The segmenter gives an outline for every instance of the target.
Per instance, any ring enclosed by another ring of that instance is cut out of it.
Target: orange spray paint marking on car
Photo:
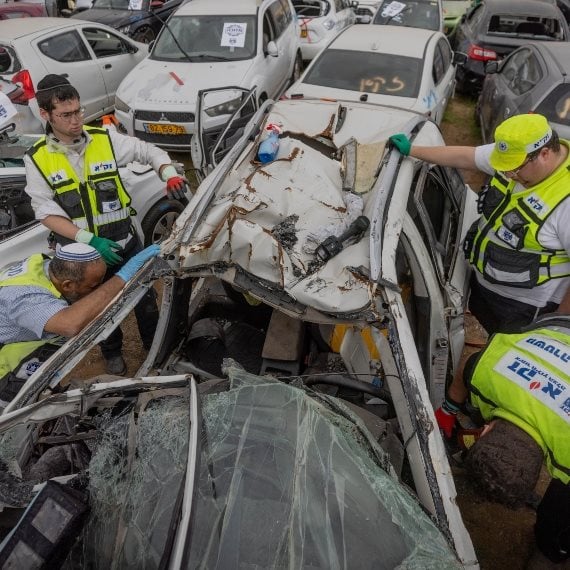
[[[172,71],[169,72],[169,73],[174,80],[180,85],[184,85],[184,83],[176,73]]]

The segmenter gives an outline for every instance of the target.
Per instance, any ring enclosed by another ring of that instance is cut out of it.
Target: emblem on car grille
[[[159,119],[159,121],[169,121],[168,117],[163,113],[162,113]]]

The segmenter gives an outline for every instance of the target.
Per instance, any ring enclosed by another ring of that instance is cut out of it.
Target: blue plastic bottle
[[[276,130],[272,130],[268,137],[264,140],[263,140],[259,146],[258,153],[258,158],[261,163],[268,163],[276,159],[279,147],[279,134]]]

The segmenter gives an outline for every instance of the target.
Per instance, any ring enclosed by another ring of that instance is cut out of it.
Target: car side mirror
[[[266,50],[266,54],[272,57],[277,57],[278,55],[278,49],[274,41],[270,41],[267,45]]]
[[[353,0],[350,2],[350,6],[354,9],[356,9],[358,7],[359,3],[358,1],[354,0]]]
[[[498,72],[499,64],[499,62],[495,61],[489,61],[485,66],[485,73],[488,74],[494,74]]]
[[[465,53],[459,52],[454,52],[453,59],[453,64],[460,66],[464,65],[467,61],[467,56]]]

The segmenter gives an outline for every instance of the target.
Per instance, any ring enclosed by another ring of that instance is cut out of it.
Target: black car
[[[138,41],[148,44],[156,38],[165,21],[181,4],[183,0],[94,0],[92,7],[87,10],[81,11],[71,16],[83,20],[91,21],[108,25]]]
[[[485,65],[488,61],[500,60],[517,48],[531,40],[550,41],[568,41],[569,37],[568,25],[559,9],[550,3],[537,0],[519,0],[515,3],[510,0],[487,0],[470,9],[456,28],[450,38],[454,51],[466,54],[466,61],[457,71],[457,90],[464,93],[472,93],[480,91],[485,74]]]
[[[485,142],[492,142],[495,127],[505,119],[516,114],[534,112],[545,115],[554,128],[562,138],[569,139],[570,132],[570,43],[564,42],[549,43],[545,42],[531,42],[513,52],[499,64],[491,61],[486,68],[487,73],[477,105],[476,113],[481,127],[482,137]]]

